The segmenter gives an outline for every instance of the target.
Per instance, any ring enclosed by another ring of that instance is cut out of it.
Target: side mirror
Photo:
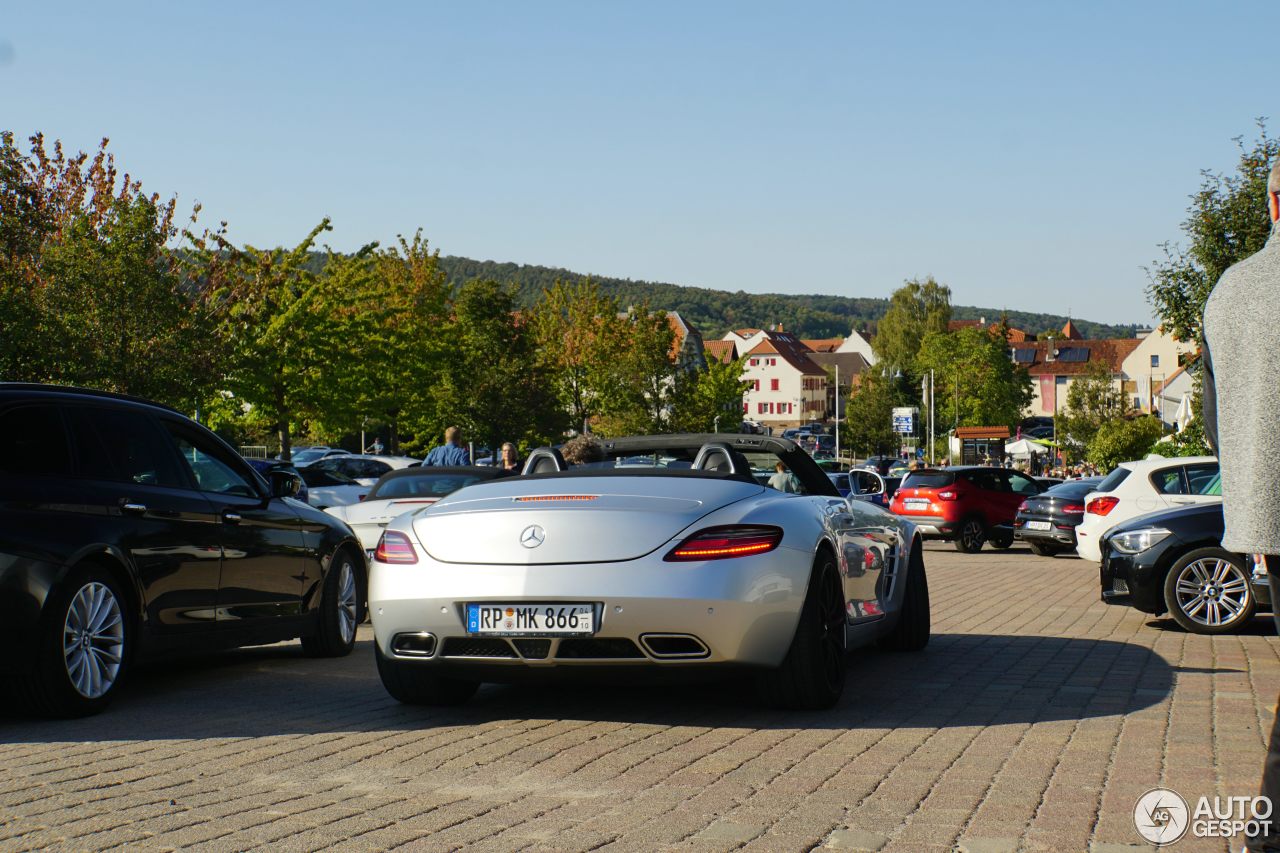
[[[269,471],[269,480],[271,491],[271,496],[275,498],[295,497],[301,492],[303,481],[298,475],[282,470]]]

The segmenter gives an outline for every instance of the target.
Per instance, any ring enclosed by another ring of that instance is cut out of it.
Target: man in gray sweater
[[[1280,157],[1269,174],[1267,197],[1272,230],[1264,249],[1230,267],[1219,280],[1205,306],[1203,322],[1204,340],[1204,426],[1210,443],[1220,460],[1225,528],[1222,546],[1230,552],[1261,555],[1266,563],[1272,600],[1280,607],[1280,467],[1275,463],[1280,456],[1280,327]],[[1250,839],[1247,849],[1256,853],[1280,851],[1280,733],[1280,716],[1271,730],[1261,789],[1276,809],[1268,836]]]

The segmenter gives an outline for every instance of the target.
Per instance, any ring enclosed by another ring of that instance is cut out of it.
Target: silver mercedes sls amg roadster
[[[763,435],[662,435],[602,441],[604,460],[572,467],[551,447],[532,451],[522,475],[468,486],[430,506],[399,516],[385,528],[371,565],[369,596],[380,677],[393,698],[412,704],[450,704],[468,700],[480,683],[607,673],[627,677],[749,670],[769,704],[802,709],[829,708],[843,692],[848,650],[874,641],[888,650],[919,650],[930,635],[929,599],[920,538],[912,524],[869,503],[841,498],[826,474],[793,442]]]

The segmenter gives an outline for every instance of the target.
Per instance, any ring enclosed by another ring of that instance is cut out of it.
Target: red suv
[[[913,522],[926,537],[955,541],[956,549],[967,554],[979,551],[987,540],[996,548],[1007,548],[1013,543],[1013,524],[1020,505],[1026,498],[1043,491],[1035,481],[1020,472],[992,467],[953,467],[942,470],[930,469],[912,471],[906,476],[890,504],[890,511]]]

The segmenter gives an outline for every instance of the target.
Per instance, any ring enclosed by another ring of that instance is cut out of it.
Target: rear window
[[[419,476],[399,477],[381,482],[368,496],[366,500],[418,497],[442,497],[464,487],[487,479],[473,474],[441,474]]]
[[[11,409],[0,415],[0,445],[6,449],[0,456],[0,472],[21,476],[44,475],[69,475],[71,468],[69,443],[61,415],[55,407],[50,405],[32,405]]]
[[[1069,499],[1081,499],[1091,492],[1099,490],[1099,483],[1095,481],[1082,482],[1076,481],[1069,481],[1055,486],[1045,492],[1046,496]]]
[[[1130,474],[1130,470],[1122,467],[1118,467],[1109,474],[1095,487],[1093,491],[1104,492],[1110,492],[1119,487]]]
[[[924,472],[910,472],[902,481],[901,488],[939,488],[952,485],[955,481],[955,474],[947,471],[926,471]]]

